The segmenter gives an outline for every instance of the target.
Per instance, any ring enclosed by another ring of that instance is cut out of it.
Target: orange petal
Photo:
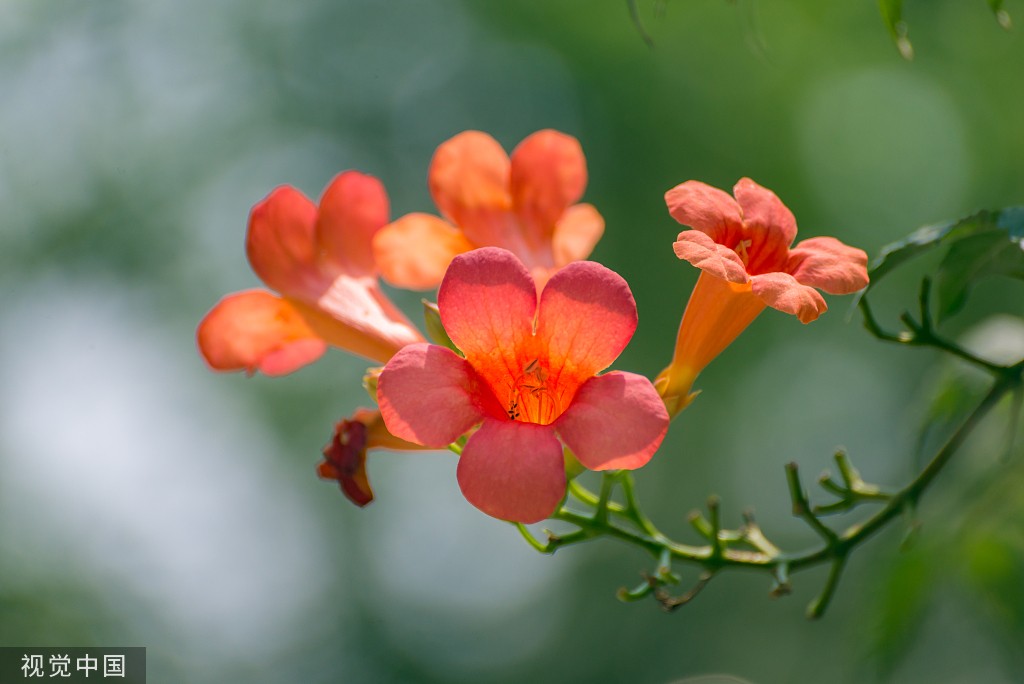
[[[317,251],[314,237],[317,218],[317,207],[298,190],[290,186],[281,186],[272,191],[266,198],[254,206],[250,214],[249,225],[246,241],[246,251],[253,270],[268,286],[282,293],[298,295],[303,289],[303,284],[310,270],[314,267]]]
[[[746,283],[749,279],[745,265],[735,251],[716,242],[705,233],[697,230],[682,231],[673,245],[674,252],[678,258],[688,261],[694,266],[715,277],[737,283]]]
[[[819,237],[802,241],[790,252],[787,270],[802,284],[818,288],[833,295],[850,294],[866,287],[869,281],[867,270],[867,254],[862,250],[848,246],[833,237]]]
[[[551,239],[555,225],[566,210],[582,196],[587,182],[587,171],[582,149],[576,138],[553,130],[543,130],[530,135],[520,143],[512,153],[510,183],[512,202],[526,235],[526,241],[535,248]]]
[[[811,287],[800,284],[791,274],[775,272],[752,276],[751,281],[752,292],[769,306],[786,313],[796,315],[802,323],[809,323],[827,310],[827,305],[818,291]]]
[[[320,202],[316,226],[316,238],[322,257],[338,265],[350,275],[374,275],[376,271],[372,245],[374,234],[387,223],[389,214],[389,202],[383,186],[376,178],[354,171],[347,171],[336,176],[325,190]]]
[[[510,219],[511,200],[508,189],[509,185],[510,161],[502,146],[490,136],[478,131],[466,131],[441,144],[434,154],[429,171],[428,182],[432,197],[443,215],[464,232],[468,240],[478,246],[502,244],[501,240]]]
[[[289,373],[319,358],[325,352],[326,344],[313,331],[299,313],[285,300],[263,290],[251,290],[230,295],[221,300],[202,320],[197,331],[197,343],[204,358],[213,369],[221,371],[245,370],[250,373],[259,370],[270,376]]]
[[[591,253],[603,234],[605,223],[600,213],[591,204],[579,204],[568,208],[556,224],[553,237],[553,249],[556,268],[560,268],[574,261],[586,259]]]
[[[723,191],[699,181],[691,180],[678,185],[667,192],[665,198],[670,214],[680,223],[707,234],[712,240],[731,248],[741,239],[743,218],[738,205],[734,199]]]
[[[449,264],[454,256],[473,249],[473,245],[457,230],[441,219],[427,214],[413,212],[384,227],[374,236],[373,249],[377,266],[383,278],[396,287],[416,289],[428,289],[436,287],[440,283]]]

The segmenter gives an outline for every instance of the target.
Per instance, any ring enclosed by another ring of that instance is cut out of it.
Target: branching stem
[[[518,526],[528,543],[542,553],[552,553],[561,547],[608,536],[647,551],[657,561],[654,574],[644,574],[644,582],[632,590],[620,589],[618,597],[629,602],[653,595],[666,610],[672,610],[692,600],[717,573],[726,568],[744,568],[767,572],[773,577],[772,595],[779,596],[790,592],[790,573],[828,562],[830,569],[823,591],[807,607],[808,618],[819,618],[831,603],[850,552],[904,513],[915,510],[919,499],[982,420],[1003,397],[1012,392],[1018,398],[1024,393],[1024,360],[1011,366],[1001,366],[979,358],[935,333],[929,311],[930,282],[924,281],[920,295],[920,323],[907,314],[902,318],[908,330],[898,333],[887,332],[878,325],[864,297],[859,301],[866,328],[879,339],[896,343],[937,348],[990,371],[996,378],[988,393],[910,483],[893,493],[864,482],[843,451],[834,455],[842,484],[825,474],[819,481],[823,488],[840,498],[837,502],[812,508],[795,463],[785,465],[793,514],[802,520],[822,539],[818,547],[798,552],[785,552],[769,541],[748,510],[740,529],[722,529],[719,498],[712,496],[707,503],[707,518],[697,510],[690,514],[690,523],[707,544],[695,546],[673,541],[660,532],[638,505],[631,473],[624,471],[603,472],[600,493],[595,495],[575,480],[569,483],[568,494],[589,511],[581,513],[570,499],[551,516],[576,528],[562,536],[549,533],[547,543],[537,540],[523,525]],[[838,532],[822,522],[820,516],[871,502],[882,506],[866,519]],[[675,561],[701,566],[698,582],[682,595],[672,596],[665,587],[680,581],[671,569]],[[613,500],[616,487],[621,490],[623,503]]]

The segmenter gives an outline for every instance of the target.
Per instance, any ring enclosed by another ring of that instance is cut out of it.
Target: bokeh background
[[[813,624],[802,613],[824,580],[824,568],[798,574],[792,596],[772,601],[767,576],[726,572],[691,605],[667,616],[652,603],[620,604],[613,595],[651,565],[637,550],[605,541],[539,556],[510,527],[476,512],[458,493],[451,454],[375,454],[369,465],[378,500],[359,511],[313,472],[334,421],[369,401],[359,384],[366,364],[338,351],[285,379],[212,374],[195,351],[194,325],[221,295],[257,284],[242,253],[247,210],[277,184],[291,183],[315,198],[335,173],[352,167],[379,176],[390,191],[393,214],[432,210],[425,173],[435,146],[465,128],[487,130],[509,149],[534,130],[552,127],[581,139],[591,175],[586,197],[605,215],[608,232],[593,256],[626,276],[638,301],[641,327],[617,367],[654,375],[665,364],[695,271],[671,254],[678,227],[664,209],[663,191],[691,177],[725,188],[746,175],[775,190],[796,213],[802,236],[832,235],[872,253],[922,224],[1024,202],[1024,46],[1019,30],[1001,31],[983,0],[907,3],[915,61],[901,60],[872,2],[675,0],[637,3],[655,48],[647,47],[622,0],[487,2],[427,0],[222,0],[84,1],[6,0],[0,12],[0,645],[147,645],[150,682],[618,682],[664,684],[718,672],[759,684],[885,682],[1018,683],[1024,671],[1024,467],[1020,454],[996,458],[1006,419],[997,415],[925,499],[916,544],[900,553],[898,524],[855,553],[830,612]],[[774,541],[793,550],[815,543],[812,534],[790,516],[782,465],[796,459],[810,482],[843,444],[868,480],[900,486],[920,464],[918,431],[939,383],[959,372],[931,354],[890,347],[866,335],[848,298],[830,298],[831,312],[809,327],[769,309],[697,382],[704,394],[675,424],[659,455],[636,478],[648,512],[671,534],[694,542],[685,514],[717,492],[729,526],[751,505]],[[995,279],[975,289],[971,309],[949,322],[954,334],[974,329],[977,344],[1021,349],[1022,287]],[[880,288],[878,306],[889,322],[914,300],[915,273]],[[394,293],[415,317],[419,294]],[[1006,0],[1011,15],[1024,21],[1024,4]]]

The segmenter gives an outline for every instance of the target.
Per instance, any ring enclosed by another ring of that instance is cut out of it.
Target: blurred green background
[[[1024,463],[994,458],[1005,423],[996,416],[925,499],[917,545],[899,553],[902,529],[888,530],[855,553],[831,610],[820,622],[806,622],[802,610],[824,581],[824,568],[796,575],[794,596],[772,601],[765,576],[726,572],[677,614],[616,602],[613,593],[651,565],[638,551],[607,540],[540,557],[510,527],[478,513],[458,493],[451,454],[376,454],[369,465],[378,501],[359,511],[313,472],[334,421],[368,401],[359,383],[366,364],[338,352],[285,379],[209,373],[194,348],[194,325],[221,295],[257,284],[242,251],[248,209],[276,185],[290,182],[315,198],[336,172],[354,167],[384,180],[395,214],[434,210],[426,188],[426,169],[435,146],[465,128],[487,130],[509,149],[534,130],[551,127],[577,135],[587,155],[591,180],[585,197],[605,215],[608,231],[593,256],[626,276],[638,301],[641,327],[617,367],[653,375],[665,365],[695,271],[671,254],[678,226],[664,210],[663,191],[692,177],[726,189],[745,175],[776,191],[796,214],[802,237],[831,234],[872,254],[919,225],[1024,201],[1024,39],[999,28],[983,0],[907,3],[915,61],[901,60],[872,2],[673,0],[637,4],[656,47],[646,47],[623,0],[522,1],[362,0],[151,0],[7,0],[0,13],[0,645],[147,645],[150,682],[618,682],[664,684],[720,672],[758,684],[883,682],[1018,683],[1024,671]],[[694,542],[684,516],[713,492],[721,496],[727,526],[751,505],[767,533],[789,549],[815,543],[790,513],[782,465],[796,459],[810,483],[842,443],[868,480],[898,487],[915,472],[918,429],[938,382],[955,372],[932,354],[888,347],[864,333],[848,298],[830,298],[832,311],[809,327],[770,309],[697,380],[704,394],[674,425],[659,455],[637,475],[640,500],[668,533]],[[993,280],[980,287],[950,330],[964,332],[998,310],[1015,316],[980,334],[980,343],[1022,348],[1020,284]],[[888,318],[913,303],[916,274],[879,289],[878,309]],[[413,316],[419,295],[394,294]],[[1010,15],[1024,22],[1021,0],[1007,0]]]

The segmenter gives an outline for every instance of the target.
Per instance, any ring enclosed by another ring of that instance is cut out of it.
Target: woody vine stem
[[[819,618],[828,607],[851,551],[903,514],[911,520],[908,534],[915,530],[914,511],[919,499],[990,410],[1008,393],[1024,393],[1024,360],[1005,367],[978,357],[937,333],[930,314],[930,280],[923,280],[919,298],[920,312],[917,321],[907,312],[901,317],[905,330],[895,333],[884,330],[877,322],[865,295],[858,303],[867,331],[878,339],[903,345],[935,348],[989,371],[994,381],[984,397],[911,482],[897,491],[888,491],[864,481],[843,451],[834,455],[841,482],[825,472],[818,483],[837,499],[824,505],[812,506],[795,462],[784,466],[794,516],[801,518],[820,538],[819,546],[793,553],[780,549],[767,538],[749,510],[743,513],[744,524],[734,530],[721,527],[719,498],[712,496],[706,501],[707,515],[695,510],[688,516],[692,526],[706,543],[698,547],[667,538],[643,512],[636,499],[632,474],[627,471],[604,472],[597,494],[572,479],[565,500],[551,519],[571,524],[576,529],[562,534],[547,533],[547,540],[538,540],[523,524],[516,525],[524,537],[538,552],[549,554],[568,546],[602,537],[617,539],[647,551],[657,561],[653,573],[645,573],[643,583],[632,589],[619,589],[619,599],[630,602],[651,596],[668,612],[690,602],[721,571],[732,568],[748,568],[768,573],[773,577],[772,596],[786,595],[790,590],[790,573],[826,563],[831,567],[823,589],[807,608],[808,618]],[[825,516],[869,504],[881,506],[869,518],[837,531],[823,522]],[[677,563],[697,564],[702,570],[696,583],[682,594],[673,594],[667,588],[682,581],[672,567]],[[622,492],[622,503],[611,499],[617,487]]]

